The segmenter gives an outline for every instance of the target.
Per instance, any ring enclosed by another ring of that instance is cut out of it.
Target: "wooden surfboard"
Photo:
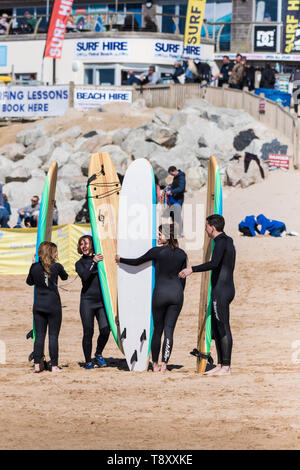
[[[205,356],[208,356],[210,352],[211,340],[211,271],[207,271],[202,273],[200,292],[199,319],[198,326],[198,339],[197,350]],[[222,190],[220,170],[219,169],[218,164],[214,156],[211,156],[209,161],[208,172],[207,197],[206,208],[206,217],[213,214],[217,214],[222,215]],[[203,254],[203,263],[208,262],[211,258],[214,244],[205,231],[204,239]],[[197,372],[204,373],[206,368],[207,359],[197,357]]]
[[[42,194],[40,206],[38,223],[35,262],[39,261],[38,251],[40,244],[44,241],[51,241],[54,206],[58,167],[57,162],[53,162],[48,171]],[[27,335],[27,339],[31,337],[33,338],[33,343],[35,340],[35,326],[33,320],[33,328]],[[33,354],[31,353],[29,357],[30,362],[33,358]]]
[[[88,203],[94,246],[96,253],[102,253],[105,259],[97,264],[100,283],[106,312],[113,336],[118,346],[122,351],[122,345],[120,341],[119,326],[117,306],[117,265],[115,261],[115,256],[117,252],[117,233],[120,184],[114,165],[108,153],[105,152],[91,155],[89,169],[88,192]]]

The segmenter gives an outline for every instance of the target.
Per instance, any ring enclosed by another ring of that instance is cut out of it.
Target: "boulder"
[[[41,197],[43,189],[44,183],[44,179],[38,178],[32,178],[25,182],[18,182],[14,181],[8,183],[3,186],[3,193],[6,194],[11,205],[11,207],[20,208],[30,205],[32,196],[37,195]]]
[[[82,152],[87,152],[92,153],[99,152],[99,148],[108,145],[112,144],[112,137],[111,135],[107,133],[102,133],[104,134],[96,134],[89,138],[85,138],[84,142],[79,146],[76,145],[76,150]]]
[[[146,137],[146,130],[142,128],[137,128],[139,129],[132,130],[127,136],[124,140],[121,145],[121,147],[126,153],[131,155],[133,150],[139,142],[144,141]]]
[[[25,157],[25,147],[23,144],[19,143],[10,143],[12,144],[7,144],[1,147],[0,150],[0,155],[2,155],[7,158],[13,161],[17,161]]]
[[[26,168],[29,170],[37,169],[41,167],[42,163],[42,160],[38,157],[33,155],[29,156],[27,155],[25,158],[15,163],[15,168],[20,167]]]
[[[74,223],[76,215],[79,211],[80,210],[82,205],[82,201],[72,200],[59,200],[57,197],[57,206],[59,217],[59,223],[62,224],[70,223]]]
[[[185,112],[181,111],[174,113],[171,117],[169,123],[169,127],[174,130],[177,131],[178,131],[184,126],[187,124],[189,118],[189,114]]]
[[[63,166],[64,165],[68,162],[71,157],[73,153],[73,149],[68,143],[64,142],[60,145],[61,146],[55,148],[49,160],[44,164],[42,168],[47,171],[52,163],[55,161],[57,161],[59,167]]]
[[[3,156],[0,156],[0,182],[6,181],[5,180],[5,178],[10,175],[11,171],[13,170],[14,166],[13,162],[9,159]]]
[[[152,120],[154,123],[160,126],[168,126],[170,122],[171,116],[165,113],[161,110],[157,110]]]
[[[86,181],[84,182],[75,182],[70,184],[70,188],[72,197],[71,196],[72,200],[81,201],[85,199],[87,190],[87,186]]]
[[[127,169],[131,162],[131,160],[127,153],[122,150],[119,146],[113,145],[106,145],[108,146],[101,147],[99,151],[100,152],[108,152],[115,166],[117,172],[123,175]]]
[[[10,174],[5,178],[5,182],[8,183],[15,181],[16,182],[25,182],[29,180],[32,176],[32,175],[29,169],[25,167],[21,166],[19,166],[12,170]]]
[[[126,138],[131,131],[131,129],[127,128],[122,128],[124,129],[119,129],[111,133],[112,139],[112,144],[120,146],[122,143]]]
[[[196,167],[186,169],[186,185],[188,190],[196,191],[198,190],[207,183],[207,170],[204,168],[200,166]]]
[[[74,126],[68,129],[64,132],[58,135],[57,134],[57,138],[63,139],[68,138],[76,139],[82,134],[82,130],[80,126]]]
[[[37,157],[41,159],[42,163],[46,163],[53,153],[56,147],[59,146],[59,142],[56,140],[52,138],[47,138],[45,143],[41,146],[37,146],[35,150],[27,155],[28,158],[35,157]]]
[[[65,181],[74,181],[74,179],[83,177],[82,176],[81,167],[74,163],[67,163],[59,168],[58,171],[58,178],[60,178],[64,180]]]
[[[22,144],[26,147],[31,146],[29,145],[34,145],[38,138],[43,136],[45,133],[44,129],[42,127],[38,127],[34,126],[36,127],[31,127],[24,130],[17,134],[16,139],[16,143],[18,143]]]
[[[147,133],[146,141],[151,141],[159,145],[169,148],[171,148],[175,146],[177,137],[177,131],[174,131],[176,130],[165,127],[159,127]]]

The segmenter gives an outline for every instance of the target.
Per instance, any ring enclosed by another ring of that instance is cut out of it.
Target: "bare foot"
[[[40,365],[38,364],[34,364],[34,373],[40,373]]]
[[[229,366],[223,366],[215,375],[221,376],[222,375],[231,375],[231,370]]]
[[[50,372],[55,373],[61,373],[62,372],[60,368],[57,366],[52,366],[52,371]]]
[[[208,376],[217,374],[221,369],[223,367],[219,364],[217,364],[217,366],[212,369],[208,371],[203,374],[204,375]]]
[[[167,370],[167,364],[164,362],[162,362],[160,370],[161,373],[165,373]]]
[[[158,372],[162,369],[161,368],[158,363],[153,363],[153,372]]]

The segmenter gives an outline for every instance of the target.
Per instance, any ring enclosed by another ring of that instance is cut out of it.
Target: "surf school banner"
[[[188,3],[186,20],[184,40],[184,45],[200,45],[201,35],[201,31],[205,10],[206,0],[189,0]]]
[[[55,0],[55,2],[52,11],[46,42],[44,53],[44,57],[48,57],[54,59],[60,59],[62,55],[63,42],[69,17],[72,11],[73,0]]]
[[[132,91],[128,90],[114,89],[96,88],[98,89],[89,88],[75,87],[74,92],[74,108],[81,109],[85,109],[96,108],[102,105],[102,104],[115,102],[124,103],[132,103]]]
[[[33,256],[35,252],[35,247],[37,235],[37,228],[25,228],[23,229],[0,229],[0,255],[1,259],[0,268],[0,274],[6,274],[13,275],[18,274],[23,275],[28,274],[32,261]],[[52,241],[57,244],[59,253],[59,260],[63,265],[68,273],[75,274],[74,264],[79,258],[77,251],[77,245],[79,237],[86,234],[91,235],[91,229],[89,224],[68,224],[66,225],[56,226],[52,227]]]
[[[283,19],[283,37],[282,50],[283,54],[289,54],[295,52],[300,52],[300,28],[299,24],[300,16],[300,0],[285,0],[284,4]]]
[[[63,116],[67,110],[69,105],[69,88],[66,86],[28,86],[24,87],[18,86],[13,86],[9,87],[0,87],[0,117],[35,117],[58,116]]]

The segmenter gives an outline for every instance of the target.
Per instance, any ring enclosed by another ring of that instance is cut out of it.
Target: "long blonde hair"
[[[54,254],[55,250],[57,250],[57,245],[51,242],[46,241],[41,243],[38,249],[38,253],[39,259],[42,265],[45,272],[49,275],[51,275],[51,267],[56,261]]]

